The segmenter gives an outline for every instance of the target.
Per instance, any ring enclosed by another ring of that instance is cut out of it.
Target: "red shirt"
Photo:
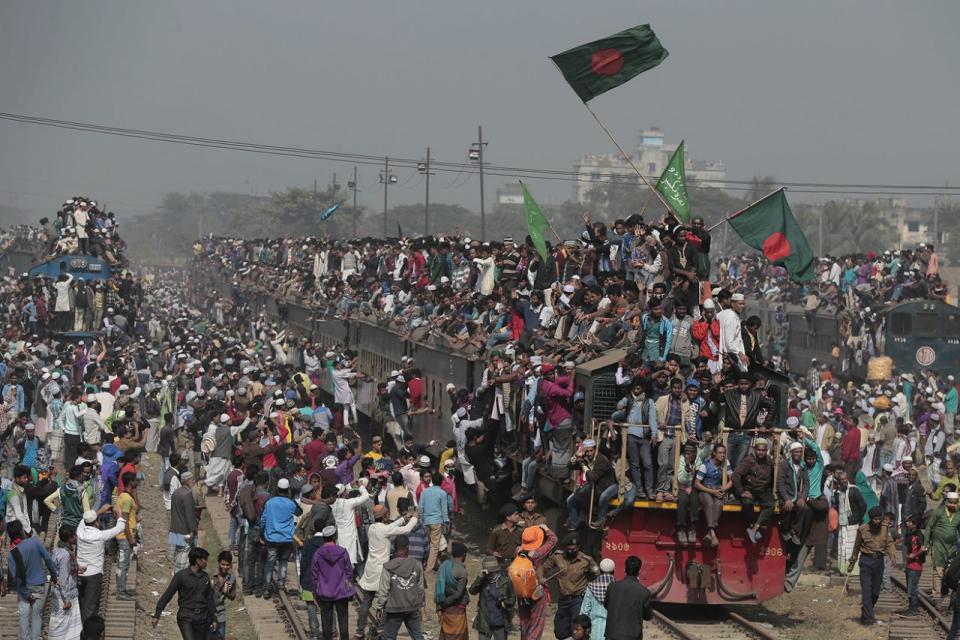
[[[861,440],[860,429],[856,425],[847,430],[842,442],[841,459],[845,462],[853,460],[858,460],[860,457],[860,446]]]
[[[410,407],[412,409],[420,408],[422,402],[423,388],[423,382],[421,378],[413,378],[408,383],[408,388]]]
[[[126,473],[132,473],[136,476],[137,468],[133,463],[125,463],[121,468],[118,477],[118,482],[116,492],[118,496],[126,490],[126,488],[123,482],[123,475]]]
[[[321,439],[313,439],[304,448],[304,454],[307,460],[309,469],[313,471],[318,471],[320,459],[326,454],[326,443]]]

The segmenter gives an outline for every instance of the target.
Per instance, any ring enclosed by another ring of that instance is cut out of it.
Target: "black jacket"
[[[746,420],[741,425],[739,413],[740,407],[743,396],[737,388],[725,393],[720,393],[716,389],[711,395],[711,399],[724,404],[726,408],[725,427],[733,430],[754,429],[758,428],[757,419],[762,408],[773,411],[773,403],[755,390],[751,390],[746,396],[747,407]]]
[[[175,594],[178,595],[179,609],[177,615],[177,620],[188,620],[200,622],[212,622],[215,618],[215,606],[213,589],[210,580],[209,574],[205,571],[194,572],[188,567],[177,572],[174,576],[166,590],[158,600],[154,617],[159,619],[163,610]]]
[[[607,610],[607,616],[605,638],[612,640],[643,640],[643,621],[652,619],[651,594],[647,588],[640,583],[638,579],[627,576],[623,579],[612,583],[608,588],[604,604]]]
[[[927,502],[923,485],[918,481],[909,485],[907,489],[905,501],[902,506],[902,515],[904,522],[909,515],[915,515],[918,519],[918,527],[923,521],[923,517],[926,510]]]

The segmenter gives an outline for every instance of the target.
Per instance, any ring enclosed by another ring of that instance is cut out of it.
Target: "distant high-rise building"
[[[577,175],[574,191],[574,198],[579,202],[584,202],[587,193],[596,182],[609,181],[612,177],[623,177],[638,179],[634,170],[620,154],[590,154],[580,158],[574,165],[574,170]],[[680,142],[665,144],[663,132],[657,126],[640,131],[638,144],[630,159],[652,184],[658,179]],[[692,159],[689,142],[686,146],[685,168],[688,185],[723,189],[726,178],[726,166],[722,161],[701,161]]]

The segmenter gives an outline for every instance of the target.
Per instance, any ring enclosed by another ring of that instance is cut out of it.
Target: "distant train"
[[[881,327],[877,344],[880,353],[890,357],[898,371],[906,372],[920,368],[930,369],[941,375],[954,374],[960,367],[960,308],[939,301],[922,299],[906,301],[888,306],[877,311],[881,314]],[[813,357],[822,363],[833,363],[838,373],[844,364],[840,360],[846,356],[846,370],[856,378],[865,378],[867,357],[859,359],[844,353],[841,322],[832,314],[819,313],[809,322],[800,308],[788,307],[782,314],[785,318],[785,324],[778,321],[778,313],[775,307],[754,303],[748,306],[748,313],[760,316],[765,331],[777,326],[787,329],[785,351],[795,373],[803,374]],[[841,354],[840,358],[834,356],[835,346]]]
[[[28,273],[31,278],[42,276],[55,280],[62,274],[69,274],[75,279],[81,278],[87,281],[96,280],[106,280],[110,278],[112,272],[109,263],[102,259],[90,255],[71,254],[58,256],[34,265]]]

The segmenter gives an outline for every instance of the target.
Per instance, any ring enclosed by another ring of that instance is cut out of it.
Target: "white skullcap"
[[[707,299],[702,303],[702,307],[705,309],[715,309],[715,304],[713,300],[711,299]]]
[[[801,449],[803,448],[803,444],[799,442],[792,442],[788,447],[788,451],[790,452]]]
[[[98,516],[96,511],[91,509],[92,510],[86,510],[83,514],[83,519],[85,523],[90,524],[96,521]]]
[[[791,416],[786,419],[786,424],[788,428],[796,428],[799,424],[799,419],[795,416]]]
[[[289,489],[290,485],[289,480],[285,478],[281,478],[278,482],[277,485],[278,489]]]
[[[604,558],[599,565],[601,572],[606,573],[613,573],[615,570],[615,564],[613,560],[609,558]]]
[[[449,392],[456,389],[456,385],[452,383],[448,383],[445,387],[445,391]]]
[[[739,293],[734,293],[731,297],[731,301],[741,302],[746,300],[743,294]]]
[[[894,471],[894,466],[890,463],[886,463],[882,466],[883,470],[891,473]]]
[[[946,499],[949,501],[956,501],[960,500],[960,493],[954,492],[948,492],[946,495]]]
[[[220,415],[219,419],[221,423],[226,423],[230,421],[230,417],[228,414],[224,413]]]
[[[320,531],[321,536],[325,538],[333,538],[337,533],[337,529],[335,525],[329,525],[325,527]]]

